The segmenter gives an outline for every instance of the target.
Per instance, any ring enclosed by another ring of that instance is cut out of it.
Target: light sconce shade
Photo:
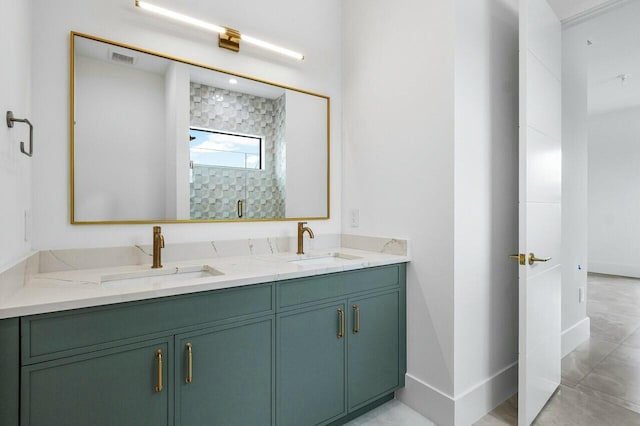
[[[155,14],[184,23],[219,34],[219,47],[227,49],[236,52],[240,51],[240,42],[242,41],[270,51],[278,53],[299,60],[303,60],[305,56],[300,53],[275,45],[253,37],[241,34],[239,31],[207,22],[148,3],[148,2],[136,0],[135,6]]]

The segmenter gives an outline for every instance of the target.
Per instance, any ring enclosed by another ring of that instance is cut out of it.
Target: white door
[[[518,426],[530,425],[560,384],[561,364],[561,274],[560,253],[561,231],[561,24],[546,0],[520,0],[520,57],[520,109],[519,148],[520,152],[519,205],[519,369]]]

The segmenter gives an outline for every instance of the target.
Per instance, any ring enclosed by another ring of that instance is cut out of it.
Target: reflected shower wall
[[[193,164],[190,188],[190,219],[264,219],[285,217],[286,149],[284,122],[286,117],[285,95],[272,99],[230,91],[192,82],[190,86],[190,125],[208,129],[263,137],[263,167],[259,169],[251,169]],[[238,201],[242,201],[241,212],[238,206]]]

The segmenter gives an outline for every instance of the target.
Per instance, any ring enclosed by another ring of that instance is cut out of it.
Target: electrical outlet
[[[584,288],[580,287],[582,288],[579,288],[579,303],[584,303],[585,299],[585,295]]]
[[[353,228],[358,228],[359,226],[359,209],[352,209],[350,212],[350,226]]]

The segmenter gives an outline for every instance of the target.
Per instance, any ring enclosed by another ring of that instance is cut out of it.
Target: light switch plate
[[[358,228],[359,226],[359,209],[352,209],[350,212],[350,226],[353,228]]]
[[[31,210],[27,208],[24,212],[24,241],[26,242],[30,241],[31,237]]]

